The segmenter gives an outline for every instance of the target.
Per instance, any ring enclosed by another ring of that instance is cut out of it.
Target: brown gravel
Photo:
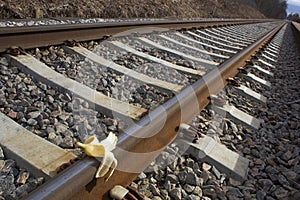
[[[166,17],[170,18],[174,17],[179,18],[189,18],[193,17],[208,18],[214,17],[217,18],[265,18],[262,14],[251,7],[238,3],[234,0],[230,1],[226,0],[149,0],[74,0],[48,0],[50,1],[43,0],[39,1],[33,0],[28,3],[28,1],[18,0],[0,0],[0,19],[13,19],[36,18],[63,17],[96,18],[94,17],[107,18],[159,18]]]

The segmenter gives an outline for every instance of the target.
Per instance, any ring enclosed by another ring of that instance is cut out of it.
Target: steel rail
[[[144,170],[152,161],[176,136],[176,130],[180,123],[190,121],[204,108],[210,103],[209,95],[218,93],[227,83],[226,78],[233,77],[238,73],[238,68],[244,65],[251,56],[253,54],[276,34],[286,22],[283,23],[239,53],[216,68],[192,85],[186,88],[176,96],[161,106],[152,111],[145,117],[134,125],[127,129],[120,137],[114,154],[118,159],[118,166],[130,166],[132,171],[140,172]],[[116,170],[110,179],[105,183],[103,179],[95,179],[94,175],[97,169],[98,160],[90,158],[85,158],[64,171],[58,176],[50,180],[28,195],[25,199],[32,200],[47,199],[51,200],[66,199],[107,199],[107,192],[115,185],[121,185],[128,186],[140,173],[126,172],[120,170]],[[148,156],[141,156],[137,157],[128,155],[124,151],[139,153],[146,153]],[[136,135],[145,136],[152,135],[147,138],[137,138]]]
[[[297,41],[298,46],[300,49],[300,23],[294,22],[295,21],[291,22],[293,29],[294,34]]]
[[[206,26],[244,24],[274,21],[269,19],[241,20],[228,19],[230,20],[216,20],[212,21],[196,20],[163,20],[151,21],[129,22],[110,22],[87,24],[64,24],[58,25],[36,26],[14,27],[0,28],[0,52],[4,52],[8,48],[14,46],[19,46],[25,49],[61,44],[67,40],[85,41],[98,39],[108,35],[112,35],[126,31],[131,29],[148,27],[176,29]]]
[[[300,32],[300,23],[295,22],[291,22],[293,26],[297,29],[298,32]]]

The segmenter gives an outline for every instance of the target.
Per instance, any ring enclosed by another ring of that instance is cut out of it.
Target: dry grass
[[[197,17],[204,18],[209,18],[213,17],[220,18],[265,18],[262,14],[255,10],[251,7],[238,3],[234,0],[229,1],[227,0],[138,0],[59,0],[61,1],[55,0],[50,1],[44,0],[41,1],[33,0],[28,3],[28,1],[16,0],[0,0],[0,15],[1,19],[18,18],[28,18],[67,17],[93,18],[91,17],[109,18],[190,18]]]

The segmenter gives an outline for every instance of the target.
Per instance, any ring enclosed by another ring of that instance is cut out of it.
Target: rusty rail
[[[300,49],[300,23],[294,22],[295,21],[291,22],[292,24],[296,40],[297,40],[298,46]]]
[[[85,158],[64,171],[58,176],[49,181],[27,196],[27,200],[40,199],[81,199],[107,199],[107,193],[114,185],[118,184],[126,186],[130,184],[151,162],[176,136],[176,129],[180,123],[192,121],[193,117],[209,104],[209,95],[218,93],[227,83],[226,78],[235,76],[238,72],[238,68],[244,65],[246,60],[250,59],[251,55],[274,36],[282,27],[285,23],[284,21],[281,25],[275,28],[263,37],[207,74],[202,78],[192,85],[186,88],[173,98],[160,107],[154,110],[136,124],[127,129],[120,137],[117,146],[118,148],[113,151],[118,161],[118,167],[126,170],[116,170],[112,177],[105,184],[103,179],[94,179],[94,175],[97,169],[98,161],[90,158]],[[141,136],[149,138],[138,138],[133,136]],[[138,153],[133,155],[125,151]]]
[[[300,23],[294,22],[292,22],[292,25],[296,28],[299,33],[300,31]]]
[[[0,28],[0,52],[4,52],[8,48],[14,46],[20,46],[25,49],[45,46],[62,44],[65,40],[71,40],[82,41],[98,39],[108,35],[112,35],[132,29],[146,27],[166,28],[175,29],[205,26],[243,24],[255,23],[271,21],[270,19],[240,20],[228,19],[230,20],[216,20],[212,21],[190,20],[160,20],[154,21],[132,22],[110,22],[87,24],[73,24],[53,25],[41,26],[19,27]]]

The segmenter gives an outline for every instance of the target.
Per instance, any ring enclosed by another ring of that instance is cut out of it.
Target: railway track
[[[30,189],[23,187],[18,194],[26,199],[86,199],[107,198],[107,192],[115,185],[130,185],[151,163],[178,136],[173,145],[181,147],[195,157],[200,157],[231,178],[241,180],[246,179],[249,160],[241,155],[229,141],[221,137],[222,142],[227,148],[217,142],[216,135],[203,134],[207,129],[206,124],[198,134],[194,131],[199,129],[199,123],[194,118],[208,123],[212,119],[205,119],[205,107],[211,103],[213,112],[218,113],[216,118],[227,119],[225,127],[234,127],[233,122],[237,122],[248,130],[260,130],[262,126],[260,116],[254,105],[265,104],[270,95],[266,96],[260,93],[271,89],[272,71],[276,69],[281,42],[287,28],[286,22],[278,21],[225,21],[171,21],[139,22],[88,24],[59,26],[4,28],[0,31],[1,52],[10,46],[20,46],[26,49],[15,48],[1,58],[1,118],[4,128],[1,132],[1,145],[6,156],[16,160],[18,165],[24,167],[36,176],[44,177],[47,181],[35,191],[25,196]],[[84,142],[89,136],[96,134],[99,139],[103,139],[111,132],[118,136],[118,144],[113,152],[118,163],[116,170],[105,183],[103,178],[93,179],[100,161],[86,156],[75,163],[76,156],[83,157],[76,147],[76,142]],[[252,99],[250,104],[240,105],[237,101]],[[194,120],[191,125],[183,125]],[[57,175],[57,172],[70,165]],[[112,37],[106,35],[119,33]],[[161,29],[147,28],[153,26]],[[8,161],[3,164],[8,167]],[[226,157],[221,156],[225,151]],[[217,120],[213,123],[222,123]],[[70,41],[74,39],[81,42]]]

